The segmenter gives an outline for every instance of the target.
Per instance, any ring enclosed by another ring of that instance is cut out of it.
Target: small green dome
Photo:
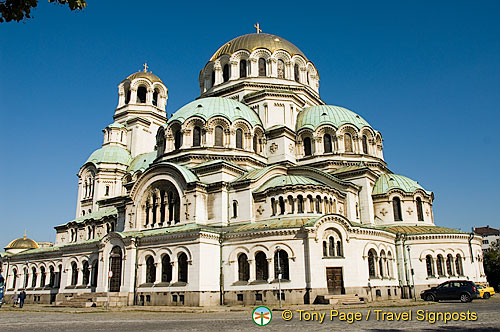
[[[263,192],[270,188],[273,188],[285,186],[312,185],[320,185],[324,186],[325,185],[313,179],[303,176],[285,175],[281,175],[272,178],[265,182],[262,186],[258,188],[255,192]]]
[[[366,126],[370,127],[367,121],[357,114],[345,108],[331,105],[322,105],[318,106],[314,106],[305,108],[298,114],[296,126],[296,131],[305,128],[315,130],[322,125],[329,124],[337,128],[344,124],[351,124],[360,129]]]
[[[147,153],[141,154],[135,157],[130,164],[130,165],[127,169],[128,174],[129,173],[134,173],[139,170],[143,171],[147,169],[150,165],[156,158],[157,156],[157,151]]]
[[[209,97],[196,100],[184,106],[174,113],[172,117],[168,120],[167,125],[174,121],[179,121],[182,123],[192,117],[200,117],[207,121],[216,116],[221,116],[227,119],[231,122],[233,122],[240,119],[245,120],[253,126],[259,125],[262,126],[261,120],[256,113],[247,106],[235,100],[226,98],[216,97]]]
[[[401,175],[393,174],[382,174],[377,180],[372,191],[372,195],[386,194],[393,189],[399,189],[407,193],[412,193],[419,189],[423,190],[430,195],[431,192],[427,191],[415,181],[411,179]]]
[[[128,166],[132,160],[131,156],[128,150],[122,147],[114,145],[107,145],[93,152],[89,158],[88,157],[87,163],[90,162],[97,164],[100,163],[116,163]]]

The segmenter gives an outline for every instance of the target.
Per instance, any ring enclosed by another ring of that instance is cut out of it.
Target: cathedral
[[[286,304],[324,303],[335,296],[353,296],[365,301],[418,297],[422,290],[451,279],[471,280],[480,283],[486,282],[482,261],[481,236],[435,225],[433,210],[434,194],[415,181],[390,168],[384,158],[382,134],[359,114],[343,107],[325,104],[319,94],[319,73],[313,62],[295,45],[281,37],[261,32],[257,25],[257,32],[232,39],[219,48],[199,72],[200,96],[167,117],[168,87],[144,65],[144,69],[128,76],[118,86],[118,103],[113,115],[113,122],[104,128],[102,146],[91,154],[78,172],[78,193],[75,219],[56,226],[55,244],[38,243],[26,237],[12,241],[1,255],[2,274],[5,278],[7,299],[24,289],[28,295],[26,303],[51,303],[59,305],[103,305],[110,296],[110,305],[175,305],[198,306],[275,304],[281,299]]]

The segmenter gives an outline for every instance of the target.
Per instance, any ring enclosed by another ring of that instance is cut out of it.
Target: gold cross
[[[148,66],[146,61],[143,65],[144,68],[144,72],[147,72]]]
[[[262,29],[260,29],[260,26],[258,22],[257,21],[256,25],[253,26],[257,29],[257,33],[258,35],[261,31],[262,33]]]

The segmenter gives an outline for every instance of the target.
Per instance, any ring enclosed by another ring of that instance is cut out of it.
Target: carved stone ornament
[[[274,154],[278,149],[278,145],[276,143],[272,143],[269,149],[271,154]]]

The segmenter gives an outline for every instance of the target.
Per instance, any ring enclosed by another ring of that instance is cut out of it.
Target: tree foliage
[[[495,241],[497,242],[492,243],[489,250],[483,254],[484,262],[485,273],[490,286],[494,287],[498,289],[500,282],[500,241]]]
[[[20,21],[26,19],[32,18],[31,14],[31,10],[38,6],[38,0],[0,0],[0,22]],[[49,3],[56,3],[62,5],[68,5],[71,11],[80,10],[84,9],[87,5],[85,0],[48,0]]]

